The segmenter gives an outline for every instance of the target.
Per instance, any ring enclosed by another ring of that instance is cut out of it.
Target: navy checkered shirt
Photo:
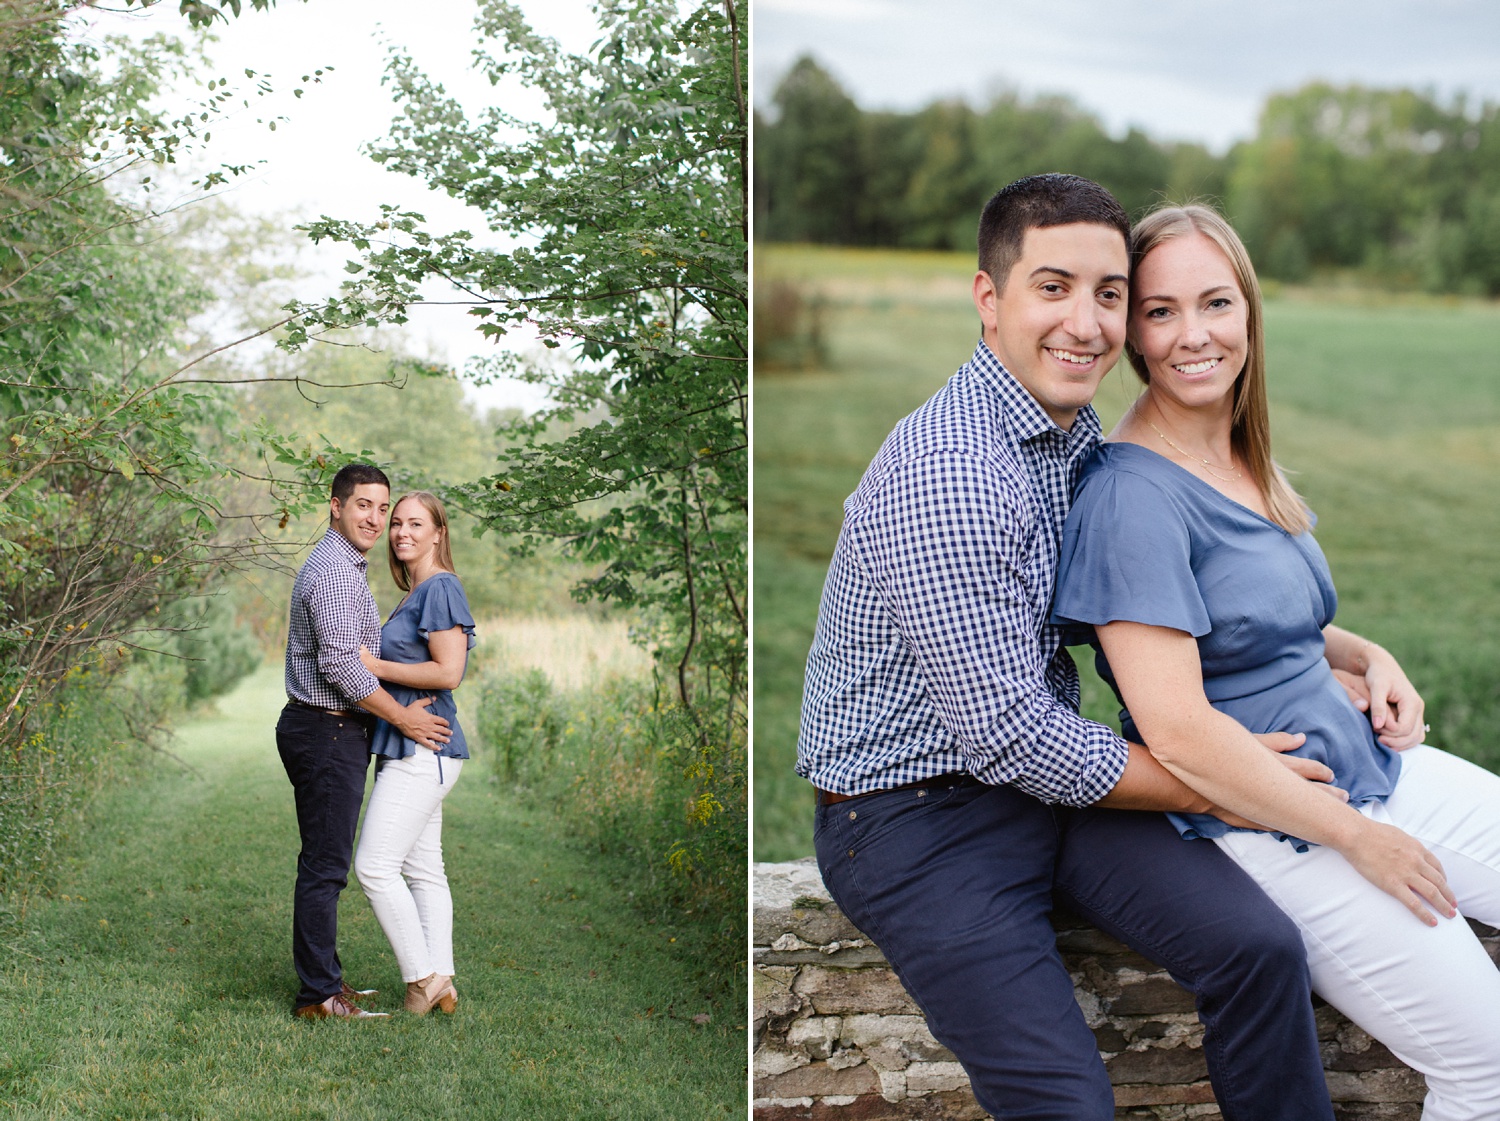
[[[992,784],[1008,783],[1045,802],[1087,806],[1111,790],[1124,771],[1129,748],[1112,730],[1078,716],[1079,681],[1060,628],[1048,623],[1062,527],[1080,464],[1100,439],[1100,422],[1091,408],[1082,409],[1069,432],[1063,432],[981,341],[970,359],[930,401],[896,425],[844,507],[845,518],[827,577],[806,675],[796,771],[824,791],[856,795],[960,771]]]
[[[367,582],[367,559],[342,534],[330,528],[299,570],[292,592],[285,666],[285,689],[289,698],[321,708],[358,711],[357,702],[378,690],[380,683],[360,662],[359,649],[362,644],[378,657],[380,650],[380,626],[378,610]]]

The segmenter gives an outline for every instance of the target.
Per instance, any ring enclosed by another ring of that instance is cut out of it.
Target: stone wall
[[[754,1114],[757,1121],[977,1121],[988,1116],[976,1105],[961,1066],[929,1033],[923,1018],[878,951],[834,906],[810,860],[754,866]],[[1201,1032],[1190,996],[1153,964],[1081,920],[1055,915],[1059,946],[1115,1089],[1118,1120],[1219,1119],[1201,1050]],[[1402,1065],[1384,1047],[1326,1005],[1319,1004],[1317,1022],[1329,1087],[1339,1121],[1419,1121],[1424,1088],[1421,1076]],[[1500,935],[1474,923],[1494,959],[1500,962]]]

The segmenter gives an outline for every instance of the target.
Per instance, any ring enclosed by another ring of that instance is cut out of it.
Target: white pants
[[[366,812],[354,861],[355,873],[394,952],[405,982],[418,981],[435,972],[450,976],[455,973],[452,949],[452,902],[441,850],[442,802],[461,774],[463,759],[442,758],[440,784],[438,759],[432,751],[420,748],[413,756],[388,762],[379,770]]]
[[[1402,769],[1395,791],[1386,802],[1363,808],[1369,817],[1396,825],[1423,842],[1441,862],[1462,915],[1455,919],[1439,918],[1437,928],[1426,927],[1399,902],[1361,877],[1339,853],[1316,845],[1304,854],[1264,833],[1230,833],[1216,841],[1302,929],[1315,991],[1428,1080],[1423,1121],[1497,1121],[1500,1117],[1500,974],[1462,916],[1500,927],[1500,777],[1438,749],[1423,744],[1401,753]]]

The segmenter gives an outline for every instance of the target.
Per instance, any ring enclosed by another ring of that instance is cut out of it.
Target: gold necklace
[[[1158,435],[1164,441],[1181,455],[1201,463],[1208,472],[1222,481],[1231,482],[1238,478],[1243,478],[1242,473],[1239,469],[1232,467],[1227,468],[1217,467],[1208,460],[1190,453],[1184,450],[1169,438],[1153,423],[1148,420],[1148,424]],[[1231,474],[1222,474],[1221,471],[1229,471]]]

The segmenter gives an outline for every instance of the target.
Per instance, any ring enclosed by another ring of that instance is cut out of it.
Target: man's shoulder
[[[872,462],[867,478],[871,483],[926,461],[978,461],[1000,474],[1007,475],[1018,465],[1018,446],[1001,400],[966,366],[961,368],[927,401],[896,424]]]
[[[335,529],[330,528],[309,554],[300,567],[294,585],[294,594],[306,592],[330,582],[345,583],[352,579],[363,583],[363,573],[357,563],[352,548]]]

